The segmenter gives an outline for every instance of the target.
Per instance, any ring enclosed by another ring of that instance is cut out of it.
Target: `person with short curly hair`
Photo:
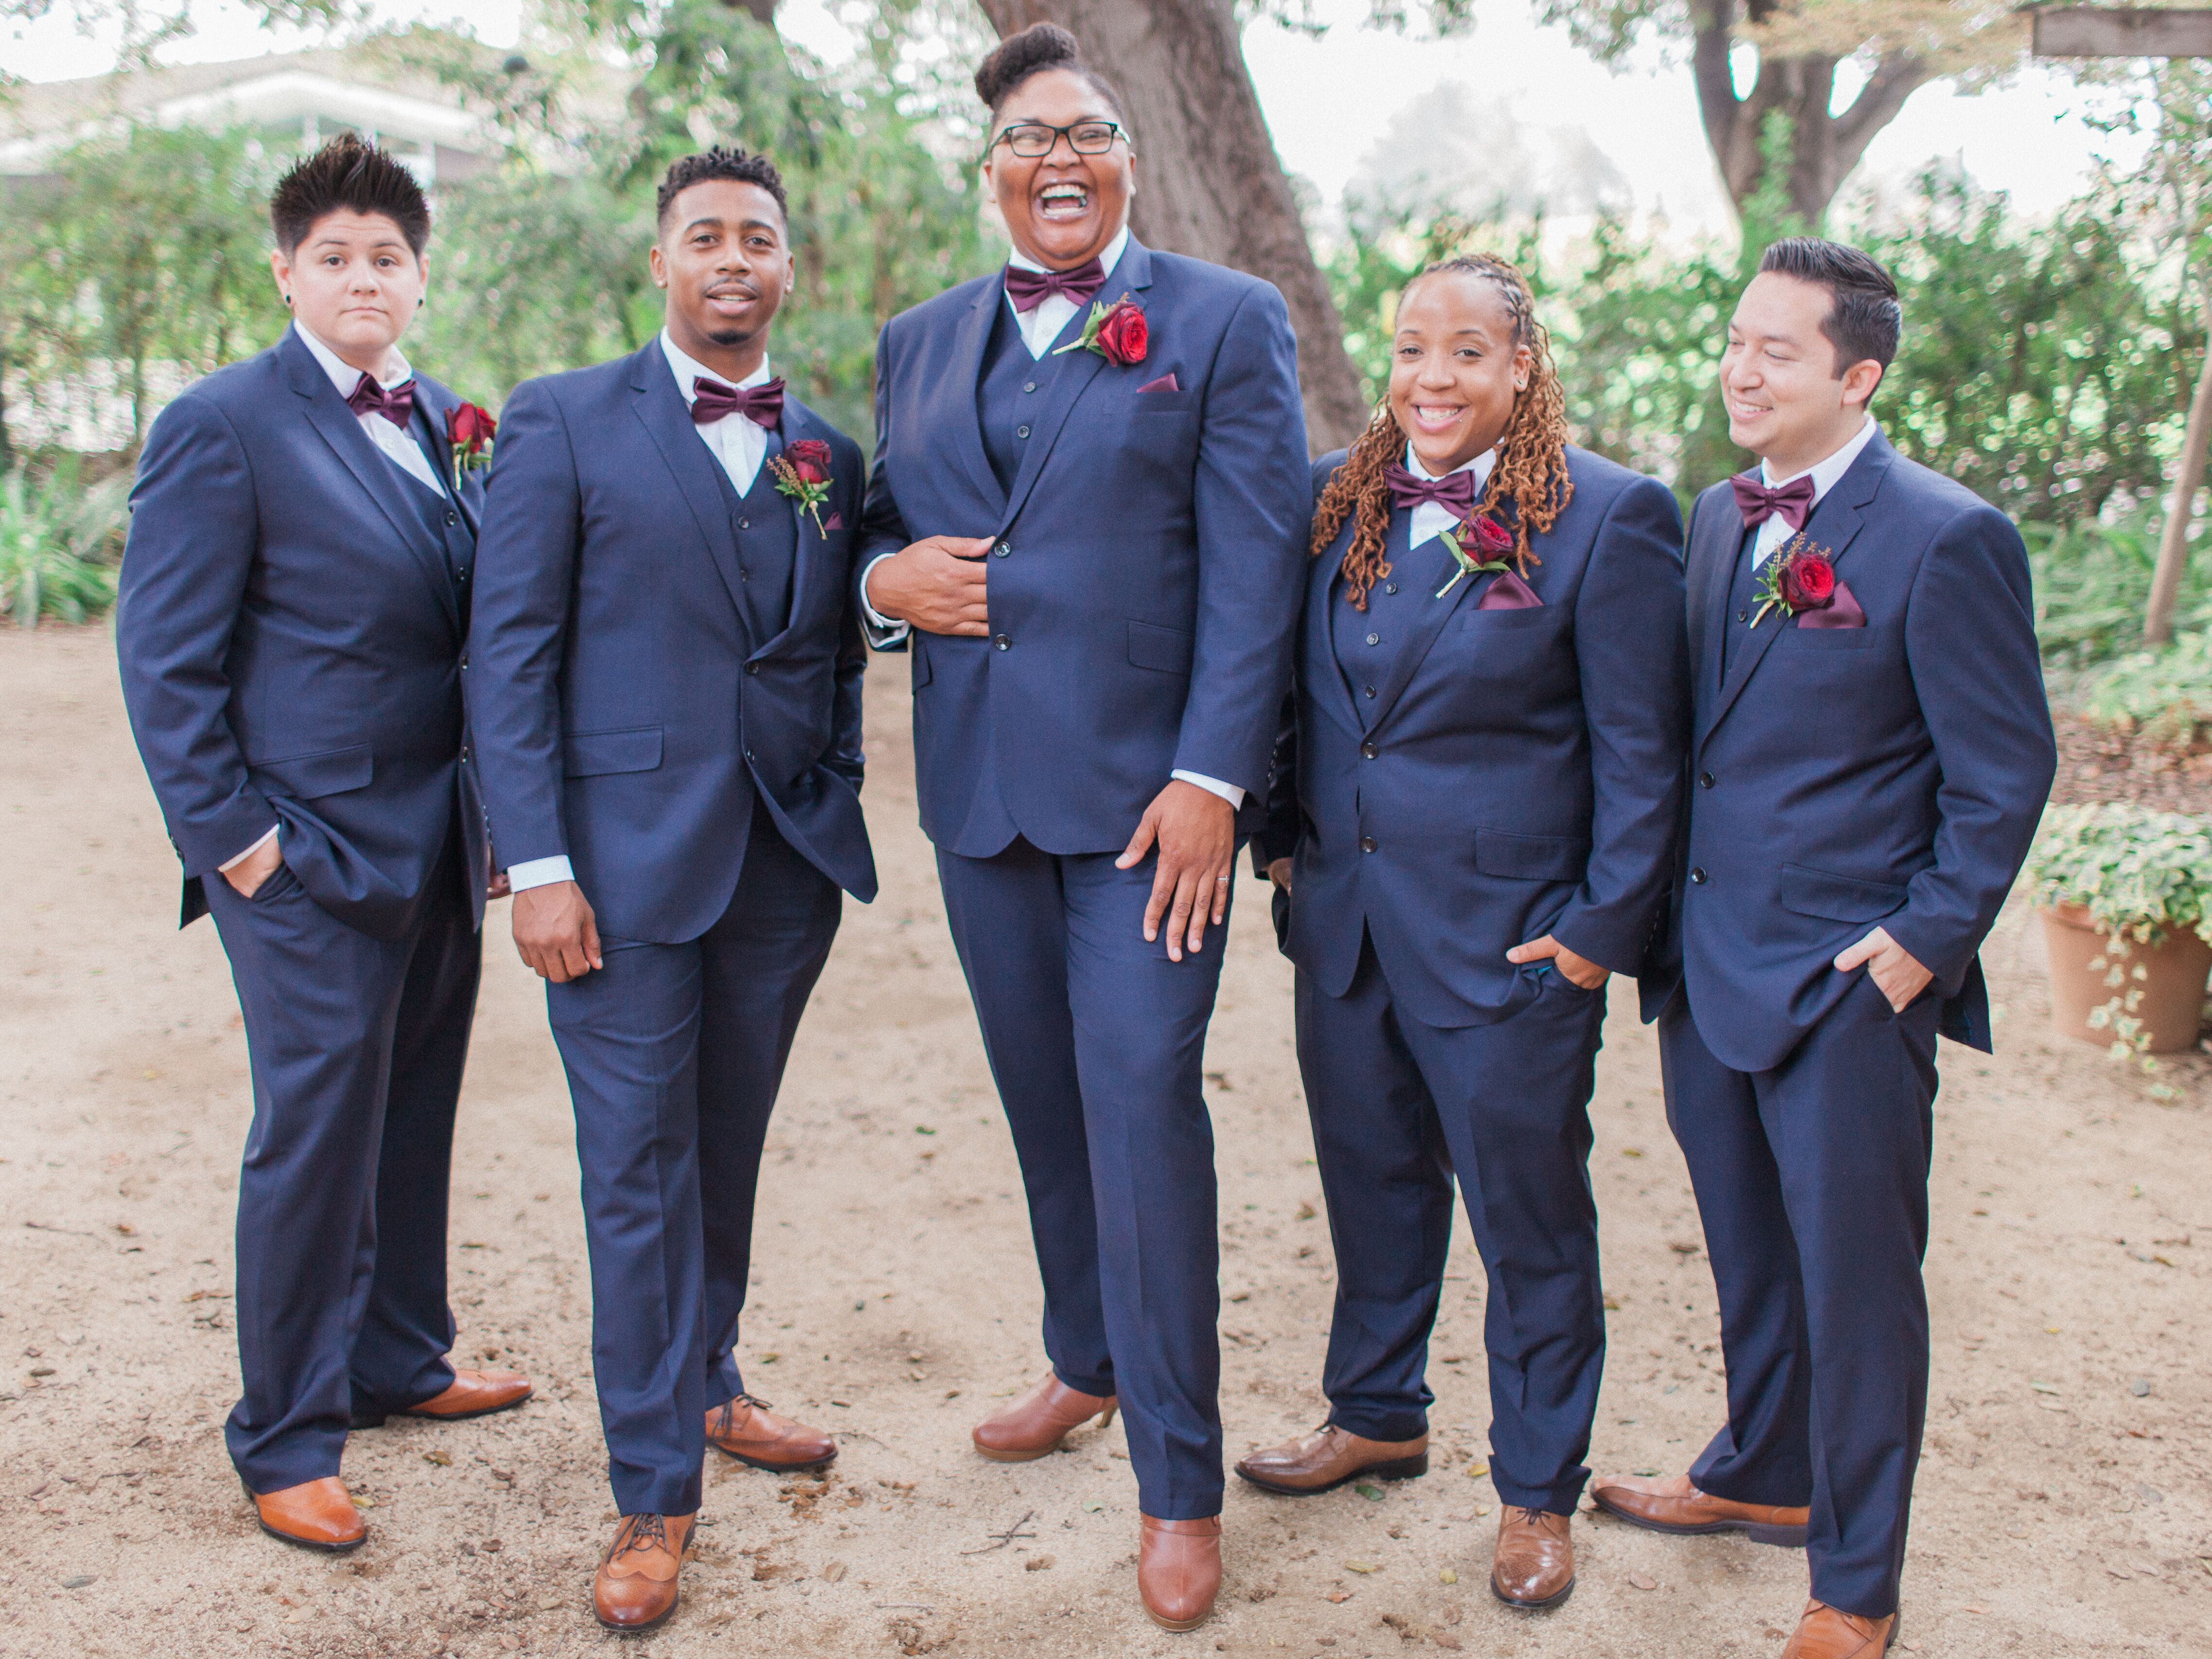
[[[1582,1491],[1605,1345],[1588,1119],[1609,975],[1637,972],[1669,884],[1687,713],[1679,512],[1664,486],[1571,445],[1547,336],[1523,276],[1503,259],[1468,254],[1431,265],[1400,296],[1387,397],[1357,442],[1314,465],[1316,499],[1296,678],[1257,861],[1274,879],[1285,951],[1297,965],[1297,1042],[1339,1273],[1323,1384],[1330,1416],[1315,1434],[1246,1457],[1237,1472],[1266,1491],[1304,1497],[1354,1480],[1414,1477],[1427,1469],[1425,1358],[1446,1264],[1455,1171],[1489,1283],[1490,1477],[1503,1502],[1490,1582],[1499,1600],[1524,1609],[1556,1606],[1576,1582],[1570,1522]]]

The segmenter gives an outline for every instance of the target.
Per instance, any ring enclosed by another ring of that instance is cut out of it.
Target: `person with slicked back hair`
[[[1400,296],[1387,397],[1357,442],[1314,465],[1315,510],[1296,672],[1255,862],[1274,878],[1285,952],[1295,962],[1297,1042],[1337,1264],[1334,1319],[1322,1380],[1330,1415],[1311,1436],[1244,1458],[1237,1471],[1255,1486],[1293,1498],[1427,1470],[1426,1349],[1444,1279],[1455,1170],[1489,1285],[1490,1475],[1503,1501],[1489,1578],[1498,1599],[1524,1610],[1557,1606],[1576,1584],[1571,1522],[1582,1492],[1605,1348],[1588,1117],[1610,974],[1638,969],[1669,884],[1687,714],[1679,513],[1667,488],[1568,443],[1563,393],[1527,282],[1504,260],[1467,254],[1429,266]]]
[[[1283,298],[1264,281],[1144,246],[1127,230],[1133,156],[1119,96],[1062,28],[1042,24],[1006,39],[978,68],[975,87],[991,115],[981,172],[1014,245],[1006,266],[893,318],[878,342],[876,450],[856,587],[877,647],[910,652],[921,826],[935,844],[946,909],[1023,1170],[1044,1297],[1045,1374],[1024,1398],[975,1428],[977,1451],[1001,1462],[1045,1456],[1084,1420],[1122,1412],[1141,1510],[1139,1592],[1151,1618],[1179,1631],[1207,1617],[1221,1578],[1216,1184],[1200,1066],[1217,987],[1237,836],[1255,822],[1288,667],[1310,495],[1293,340]]]
[[[376,145],[347,134],[305,157],[281,179],[271,198],[272,274],[295,321],[273,347],[191,386],[156,418],[139,462],[115,629],[126,708],[184,873],[183,921],[212,912],[237,985],[252,1062],[255,1106],[238,1188],[236,1316],[244,1386],[225,1437],[264,1530],[288,1542],[334,1552],[356,1547],[368,1531],[338,1474],[349,1433],[398,1414],[452,1419],[520,1405],[531,1385],[516,1373],[455,1369],[446,1267],[451,1141],[477,988],[490,855],[465,718],[462,667],[483,486],[456,435],[480,413],[410,365],[398,347],[428,285],[429,205],[410,170]]]
[[[1729,320],[1720,374],[1732,438],[1760,464],[1703,492],[1691,514],[1686,581],[1693,695],[1688,804],[1668,933],[1639,984],[1646,1018],[1656,1018],[1669,1120],[1691,1173],[1720,1304],[1728,1419],[1684,1473],[1599,1480],[1593,1500],[1629,1523],[1680,1535],[1734,1531],[1808,1551],[1811,1595],[1783,1659],[1875,1659],[1897,1640],[1909,1510],[1925,1413],[1930,1337],[1923,1277],[1939,1034],[1988,1051],[1991,1021],[1977,951],[2013,885],[2045,804],[2056,763],[2025,550],[2010,520],[1956,483],[1897,454],[1869,412],[1905,322],[1894,280],[1863,250],[1808,236],[1770,246]]]

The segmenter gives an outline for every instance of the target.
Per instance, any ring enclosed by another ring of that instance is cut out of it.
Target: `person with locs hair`
[[[1862,251],[1801,237],[1767,248],[1729,323],[1720,374],[1732,436],[1760,465],[1704,491],[1692,512],[1686,573],[1694,708],[1688,804],[1669,933],[1640,986],[1645,1017],[1657,1018],[1669,1121],[1687,1161],[1718,1291],[1728,1420],[1685,1474],[1597,1481],[1594,1501],[1630,1523],[1676,1534],[1741,1530],[1758,1541],[1808,1547],[1812,1595],[1784,1659],[1876,1659],[1896,1638],[1909,1507],[1924,1420],[1930,1334],[1923,1280],[1939,1033],[1988,1052],[1991,1022],[1977,951],[2016,878],[2055,775],[2055,740],[2039,669],[2027,558],[2010,520],[1956,483],[1897,454],[1869,413],[1904,322],[1894,282]]]
[[[975,77],[991,116],[981,172],[1014,246],[1007,265],[892,319],[878,350],[877,441],[858,586],[878,647],[910,650],[921,823],[935,846],[946,912],[1022,1167],[1044,1297],[1045,1374],[1028,1394],[975,1428],[978,1452],[1008,1462],[1048,1455],[1083,1422],[1121,1410],[1142,1511],[1138,1585],[1147,1614],[1168,1629],[1192,1629],[1209,1614],[1220,1580],[1217,1196],[1200,1060],[1218,979],[1241,806],[1261,805],[1298,602],[1310,489],[1294,341],[1280,294],[1260,279],[1146,247],[1128,232],[1133,143],[1115,89],[1082,62],[1073,35],[1042,23],[1002,42]]]
[[[797,1027],[840,926],[842,890],[868,902],[878,884],[862,811],[861,677],[865,665],[850,570],[865,479],[860,450],[771,374],[770,326],[796,280],[785,186],[769,157],[719,147],[673,162],[659,184],[650,275],[665,295],[665,329],[629,357],[519,386],[509,399],[488,499],[471,649],[471,706],[490,827],[514,894],[514,936],[521,959],[547,981],[547,1011],[573,1095],[592,1289],[593,1371],[620,1522],[593,1580],[594,1613],[611,1630],[644,1631],[671,1616],[700,1502],[705,1449],[776,1473],[819,1468],[838,1454],[830,1435],[775,1413],[747,1391],[736,1357],[763,1139]]]
[[[271,200],[273,276],[295,320],[275,346],[189,386],[155,420],[139,461],[115,625],[123,689],[132,729],[184,872],[183,922],[211,912],[232,967],[248,1040],[255,1103],[238,1188],[235,1313],[244,1386],[225,1439],[265,1532],[329,1552],[355,1548],[368,1531],[338,1474],[349,1432],[398,1414],[450,1420],[518,1406],[532,1390],[520,1374],[455,1368],[446,1273],[449,1172],[455,1113],[477,996],[489,856],[465,720],[461,672],[489,416],[411,368],[398,347],[428,287],[428,204],[412,174],[384,150],[349,134],[307,155],[280,181]]]
[[[1276,880],[1285,952],[1296,964],[1296,1038],[1337,1265],[1334,1315],[1322,1379],[1330,1415],[1312,1436],[1243,1459],[1237,1474],[1267,1492],[1305,1497],[1355,1480],[1413,1477],[1427,1470],[1425,1362],[1446,1267],[1455,1170],[1490,1286],[1486,1327],[1492,1407],[1490,1475],[1502,1501],[1490,1583],[1498,1600],[1529,1610],[1559,1604],[1576,1583],[1571,1521],[1582,1492],[1605,1348],[1589,1114],[1610,974],[1638,972],[1669,884],[1688,716],[1680,514],[1666,487],[1567,443],[1564,397],[1527,282],[1509,263],[1478,254],[1430,265],[1400,297],[1386,400],[1352,447],[1320,459],[1296,674],[1255,861]]]

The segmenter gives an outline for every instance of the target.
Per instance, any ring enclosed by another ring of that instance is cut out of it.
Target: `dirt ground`
[[[213,927],[175,931],[176,871],[124,724],[106,629],[0,635],[0,843],[15,895],[0,1018],[0,1503],[15,1531],[0,1561],[0,1655],[337,1656],[649,1655],[1377,1656],[1429,1646],[1470,1654],[1655,1659],[1777,1655],[1806,1595],[1802,1557],[1735,1540],[1672,1540],[1579,1518],[1580,1589],[1563,1608],[1532,1618],[1499,1607],[1485,1588],[1496,1496],[1478,1469],[1485,1448],[1480,1270],[1462,1227],[1432,1364],[1437,1457],[1425,1480],[1297,1502],[1231,1485],[1221,1611],[1199,1634],[1169,1637],[1144,1621],[1134,1595],[1135,1498],[1117,1425],[1036,1465],[990,1466],[967,1447],[971,1420],[1039,1370],[1038,1303],[1016,1173],[915,817],[902,662],[872,676],[869,807],[884,886],[873,907],[854,906],[798,1047],[770,1140],[744,1358],[757,1389],[842,1440],[829,1480],[789,1483],[711,1458],[701,1544],[675,1620],[648,1638],[607,1637],[588,1615],[589,1574],[612,1523],[589,1367],[589,1300],[568,1110],[536,983],[516,962],[497,906],[457,1152],[452,1251],[462,1358],[527,1370],[538,1396],[519,1412],[467,1425],[401,1424],[356,1437],[345,1469],[373,1527],[366,1548],[330,1562],[257,1534],[220,1439],[235,1386],[230,1217],[249,1095],[240,1023]],[[2212,1655],[2212,1061],[2168,1066],[2169,1100],[2087,1045],[2046,1036],[2039,934],[2016,902],[1988,951],[2002,1050],[1992,1060],[1946,1044],[1929,1276],[1936,1334],[1930,1423],[1903,1609],[1905,1647],[1923,1655]],[[1224,1410],[1231,1455],[1314,1425],[1333,1269],[1291,1043],[1289,968],[1273,950],[1261,889],[1243,884],[1208,1061],[1223,1203]],[[1595,1112],[1612,1348],[1592,1462],[1604,1469],[1679,1470],[1719,1420],[1714,1297],[1682,1164],[1662,1121],[1655,1047],[1617,988]]]

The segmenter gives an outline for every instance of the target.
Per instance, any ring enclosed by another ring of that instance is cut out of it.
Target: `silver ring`
[[[1226,875],[1215,878],[1216,884],[1230,884],[1231,878]]]

